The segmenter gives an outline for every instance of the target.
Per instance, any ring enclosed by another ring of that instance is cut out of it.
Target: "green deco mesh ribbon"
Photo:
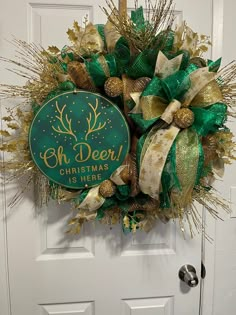
[[[92,55],[92,60],[85,60],[85,65],[88,72],[93,81],[95,86],[100,87],[102,87],[104,84],[107,78],[107,75],[100,61],[101,57],[98,55],[94,55],[93,57]],[[109,61],[109,71],[111,71],[115,76],[117,73],[117,68],[116,63],[114,57],[110,56]]]
[[[217,103],[212,105],[207,108],[196,108],[198,107],[191,108],[194,114],[194,123],[192,127],[193,128],[194,128],[199,135],[204,136],[205,136],[210,133],[214,133],[225,123],[226,119],[227,107],[225,104],[221,103]]]
[[[136,79],[140,77],[153,77],[154,74],[155,64],[158,52],[154,50],[145,50],[138,55],[128,70],[127,73],[128,76],[134,79]]]
[[[106,80],[109,76],[113,77],[115,76],[119,76],[123,73],[125,68],[129,64],[130,60],[130,52],[127,41],[121,37],[116,44],[115,49],[112,54],[107,54],[103,56],[97,54],[91,56],[91,59],[85,60],[85,65],[88,72],[93,81],[94,85],[97,87],[103,87]],[[108,69],[109,73],[104,69],[104,65],[106,69]]]

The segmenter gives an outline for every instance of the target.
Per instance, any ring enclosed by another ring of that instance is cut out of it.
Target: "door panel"
[[[66,223],[70,215],[70,204],[58,205],[51,201],[47,208],[35,210],[33,188],[14,209],[7,208],[8,216],[7,221],[8,259],[11,305],[12,315],[80,314],[93,315],[165,315],[197,315],[199,311],[200,286],[190,289],[179,282],[178,273],[181,266],[187,263],[194,265],[200,275],[201,249],[201,235],[197,235],[193,240],[184,239],[178,225],[171,221],[165,225],[158,221],[154,230],[147,234],[139,231],[135,234],[126,236],[122,233],[120,225],[112,228],[98,224],[85,224],[80,235],[75,237],[66,235]],[[9,38],[12,33],[18,38],[25,39],[39,43],[45,48],[49,45],[56,45],[61,48],[68,43],[66,32],[76,19],[81,24],[85,15],[95,23],[105,23],[105,17],[98,5],[104,5],[104,1],[45,1],[8,0],[4,5],[4,13],[0,12],[2,27],[0,37]],[[211,1],[200,0],[197,4],[179,0],[175,6],[176,20],[188,19],[189,25],[197,31],[207,34],[211,34],[212,16]],[[1,69],[1,82],[20,83],[22,81]],[[12,47],[0,41],[1,54],[11,57],[14,55]],[[17,187],[12,184],[6,186],[6,196],[9,203]],[[3,102],[3,105],[14,106],[13,102]],[[129,1],[129,9],[133,8],[133,2]],[[14,23],[8,18],[13,15]],[[204,5],[204,15],[201,9]]]

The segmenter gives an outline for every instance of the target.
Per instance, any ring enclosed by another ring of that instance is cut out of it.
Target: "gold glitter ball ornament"
[[[194,114],[190,109],[186,108],[182,108],[178,110],[177,110],[175,114],[174,115],[174,121],[177,126],[183,129],[190,127],[193,124],[194,120]]]
[[[110,180],[106,180],[102,182],[99,188],[99,192],[104,198],[111,197],[115,194],[116,190],[116,187],[114,183]]]
[[[111,77],[107,79],[105,83],[104,88],[106,94],[111,97],[116,97],[122,94],[123,92],[123,83],[121,79],[117,77]]]

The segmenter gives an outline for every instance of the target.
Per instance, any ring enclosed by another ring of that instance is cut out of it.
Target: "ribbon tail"
[[[121,35],[116,29],[116,28],[110,20],[110,19],[117,22],[118,24],[117,18],[117,14],[119,14],[115,11],[114,13],[113,11],[110,17],[104,27],[105,41],[106,39],[107,49],[109,53],[110,53],[114,51],[116,44],[121,37]]]
[[[182,190],[173,190],[171,194],[171,198],[174,206],[179,209],[187,207],[188,205],[192,203],[192,194],[194,186],[198,182],[200,178],[204,160],[203,155],[203,151],[200,142],[198,134],[193,130],[189,129],[184,129],[179,135],[176,141],[176,157],[175,155],[176,163],[176,173]]]
[[[121,176],[122,171],[128,166],[126,165],[121,165],[118,169],[117,168],[110,177],[110,180],[118,186],[123,185],[125,185],[125,183],[122,179]]]
[[[98,209],[102,206],[105,201],[105,197],[104,199],[99,193],[99,187],[101,186],[97,186],[95,187],[90,189],[90,190],[84,200],[79,204],[78,209],[86,210],[90,211],[94,211]]]
[[[141,162],[139,181],[140,188],[143,193],[147,194],[158,201],[159,195],[161,180],[162,173],[168,154],[173,143],[180,130],[177,126],[172,125],[167,129],[161,129],[156,131],[151,137],[151,142],[149,137],[147,137],[146,141],[150,141],[150,143],[144,155],[143,153],[143,158]],[[150,131],[153,133],[153,130]]]
[[[169,60],[162,52],[163,51],[159,51],[157,58],[157,60],[155,70],[155,75],[157,75],[162,78],[165,78],[173,74],[178,71],[179,71],[182,61],[183,57],[183,54],[177,56]]]

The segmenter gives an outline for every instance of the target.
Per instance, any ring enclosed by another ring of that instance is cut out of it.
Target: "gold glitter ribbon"
[[[205,107],[215,103],[222,102],[223,98],[223,96],[218,84],[217,83],[215,80],[213,80],[207,84],[203,89],[201,89],[192,101],[190,106]]]
[[[109,19],[108,20],[104,27],[104,32],[106,40],[107,48],[107,49],[109,53],[113,52],[116,44],[119,39],[120,39],[121,35],[117,30],[115,26],[111,23]],[[114,22],[115,19],[115,13],[111,14],[111,18]],[[118,24],[118,21],[117,22]]]
[[[143,114],[143,118],[146,120],[152,119],[161,116],[165,110],[167,105],[160,97],[151,95],[149,96],[144,96],[140,98],[140,105],[141,111]]]
[[[190,74],[191,86],[187,92],[185,94],[182,100],[182,106],[184,107],[188,107],[197,94],[210,82],[215,79],[216,75],[214,72],[209,72],[209,68],[207,67],[202,68],[198,69]]]
[[[181,187],[181,191],[175,192],[172,193],[172,199],[176,205],[180,208],[185,207],[192,202],[192,193],[195,183],[197,174],[199,157],[199,138],[196,132],[190,129],[185,129],[180,132],[176,141],[176,173],[180,183]]]
[[[159,200],[159,195],[162,173],[166,160],[167,156],[172,145],[180,129],[172,124],[168,129],[162,129],[158,130],[154,133],[155,134],[151,133],[151,139],[145,139],[150,143],[145,153],[140,155],[143,156],[141,163],[139,178],[139,185],[142,192],[149,195],[154,199]]]
[[[111,77],[110,76],[110,70],[107,62],[104,56],[102,55],[100,56],[99,56],[98,60],[107,78]]]

